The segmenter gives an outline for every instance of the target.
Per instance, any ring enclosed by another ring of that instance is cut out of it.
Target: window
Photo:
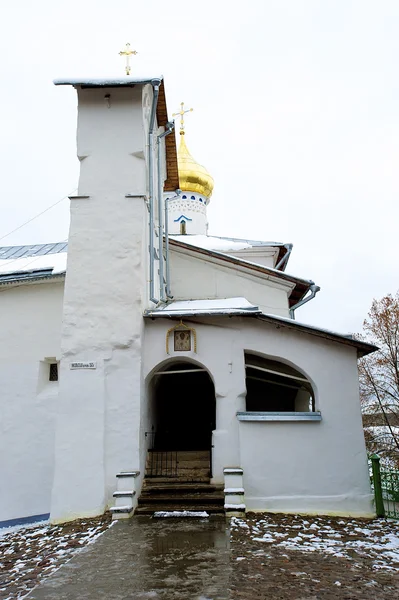
[[[188,196],[184,195],[183,194],[182,199],[187,199],[187,197]]]
[[[195,196],[191,196],[191,200],[195,200]]]
[[[180,233],[181,235],[185,235],[186,233],[186,223],[183,219],[180,223]]]
[[[246,353],[245,356],[247,393],[246,398],[246,412],[308,413],[315,412],[314,394],[311,384],[304,375],[295,369],[283,363],[267,359],[257,355]]]
[[[50,363],[49,366],[49,381],[58,381],[58,363]]]

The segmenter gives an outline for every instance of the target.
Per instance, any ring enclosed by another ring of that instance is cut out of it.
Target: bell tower
[[[151,216],[157,196],[158,155],[153,141],[161,130],[156,116],[158,99],[162,82],[160,78],[142,80],[132,77],[124,77],[117,79],[84,79],[55,81],[59,85],[74,85],[78,95],[77,151],[80,167],[78,194],[71,198],[71,218],[61,340],[62,353],[56,427],[54,477],[52,493],[51,520],[57,522],[102,514],[111,498],[117,472],[134,468],[140,470],[140,429],[142,388],[141,369],[143,337],[143,312],[150,304],[149,277],[150,245],[156,225]]]

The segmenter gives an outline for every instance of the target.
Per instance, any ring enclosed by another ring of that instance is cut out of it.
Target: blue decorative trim
[[[18,518],[2,521],[0,521],[0,528],[7,528],[19,525],[29,524],[48,520],[50,516],[50,513],[46,513],[38,515],[31,516]]]
[[[183,219],[187,221],[191,221],[193,220],[183,215],[181,215],[181,216],[174,220],[174,222],[179,222]]]

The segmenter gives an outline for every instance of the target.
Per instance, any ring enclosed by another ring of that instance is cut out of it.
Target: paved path
[[[150,598],[168,600],[225,600],[229,598],[230,561],[229,536],[225,520],[151,519],[136,517],[127,521],[120,521],[113,526],[94,544],[86,548],[30,593],[27,598],[31,600],[133,600]]]

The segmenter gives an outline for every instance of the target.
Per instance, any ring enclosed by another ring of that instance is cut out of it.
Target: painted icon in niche
[[[174,351],[191,351],[191,330],[184,331],[178,330],[174,330]]]

